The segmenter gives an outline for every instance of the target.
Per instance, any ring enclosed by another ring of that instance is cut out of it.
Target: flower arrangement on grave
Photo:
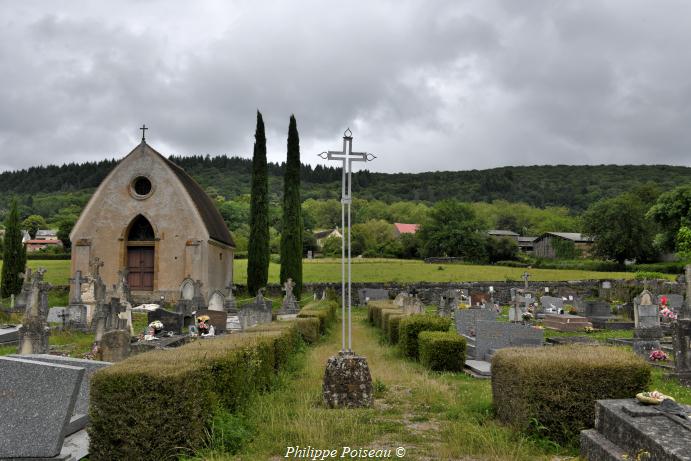
[[[208,334],[209,332],[209,323],[210,317],[207,315],[203,315],[196,318],[198,323],[197,325],[198,333],[201,337],[202,334]]]
[[[636,399],[645,404],[649,404],[656,405],[662,403],[662,401],[669,399],[669,400],[676,401],[673,397],[663,394],[656,390],[649,392],[643,392],[636,394]]]
[[[163,330],[164,326],[162,322],[159,320],[155,320],[149,324],[149,334],[154,335],[159,333]]]
[[[578,315],[578,311],[575,307],[571,306],[569,309],[568,313],[571,315]]]
[[[659,350],[652,350],[649,355],[649,360],[654,361],[667,361],[669,357],[668,358],[668,354],[663,351],[658,349]]]
[[[678,317],[676,313],[668,308],[669,307],[665,306],[660,310],[660,315],[665,319],[669,321],[677,320]]]
[[[533,315],[531,312],[527,311],[522,314],[522,319],[527,322],[527,321],[531,321],[533,319]]]
[[[591,326],[585,326],[584,329],[585,333],[587,333],[589,334],[594,332],[596,330]]]

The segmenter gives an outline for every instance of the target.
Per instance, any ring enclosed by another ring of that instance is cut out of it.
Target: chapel
[[[184,279],[200,280],[206,302],[214,291],[222,291],[232,284],[233,270],[234,242],[224,220],[211,199],[197,182],[181,168],[150,147],[142,136],[142,142],[120,161],[98,187],[80,216],[70,235],[72,243],[71,267],[72,275],[79,271],[84,275],[91,274],[94,261],[101,261],[100,275],[107,288],[117,285],[120,271],[126,274],[132,297],[140,302],[165,300],[174,303],[180,296],[180,287]]]

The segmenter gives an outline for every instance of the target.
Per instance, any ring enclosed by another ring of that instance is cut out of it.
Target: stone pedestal
[[[39,318],[33,317],[31,318],[25,318],[22,325],[19,329],[19,343],[18,354],[47,354],[49,351],[48,339],[50,330],[46,322]]]
[[[326,406],[330,408],[352,408],[371,407],[374,401],[371,375],[369,369],[366,358],[353,353],[342,351],[328,359],[323,384],[323,395]]]

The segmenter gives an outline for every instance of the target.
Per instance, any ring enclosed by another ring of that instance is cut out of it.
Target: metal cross
[[[346,226],[346,204],[347,206],[347,245],[348,289],[347,293],[348,315],[348,351],[352,351],[352,321],[351,317],[352,299],[351,247],[351,215],[352,193],[352,162],[365,162],[374,160],[376,156],[369,153],[352,152],[352,141],[353,139],[351,130],[349,128],[344,132],[343,141],[343,152],[335,151],[322,152],[319,156],[324,159],[342,161],[342,227],[343,231],[342,242],[342,351],[345,351],[346,318],[345,313],[346,298],[345,294],[346,278],[346,240],[345,236]]]
[[[146,130],[150,129],[146,127],[145,124],[139,129],[142,131],[142,141],[145,141],[145,130]]]

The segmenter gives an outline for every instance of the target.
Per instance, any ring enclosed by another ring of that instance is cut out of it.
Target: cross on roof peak
[[[150,129],[144,124],[143,125],[141,128],[139,128],[142,132],[142,142],[145,142],[145,130],[146,130]]]

